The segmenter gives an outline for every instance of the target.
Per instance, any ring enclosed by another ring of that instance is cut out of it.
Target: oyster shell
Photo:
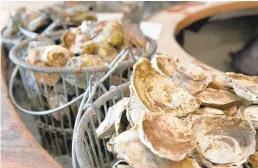
[[[198,111],[197,109],[195,113],[198,114],[202,115],[206,114],[211,115],[224,115],[224,112],[221,110],[216,108],[210,107],[202,107],[204,108],[199,108]]]
[[[52,86],[56,84],[60,81],[61,77],[62,76],[58,73],[47,73],[39,72],[35,72],[34,75],[37,81],[38,81],[43,84],[45,83],[48,86]],[[39,62],[35,64],[36,66],[43,67],[47,67],[49,66],[45,63]]]
[[[142,60],[135,64],[131,80],[132,85],[136,94],[140,100],[147,109],[152,112],[156,112],[169,113],[174,116],[181,117],[186,116],[196,110],[199,106],[199,102],[191,95],[187,92],[181,88],[174,82],[173,82],[171,78],[162,74],[155,70],[150,62],[146,59],[142,59]]]
[[[153,153],[161,157],[174,161],[179,161],[184,159],[187,155],[191,153],[195,146],[195,137],[192,130],[187,125],[184,121],[170,115],[171,114],[153,113],[145,114],[141,121],[139,123],[139,130],[140,138],[141,142],[145,144],[149,148],[150,148]]]
[[[22,24],[23,27],[30,31],[35,31],[39,28],[43,26],[48,24],[49,22],[49,18],[47,14],[47,13],[42,12],[38,11],[33,11],[35,12],[31,12],[25,16],[24,17]]]
[[[141,118],[147,111],[145,107],[141,102],[137,96],[134,92],[132,88],[132,85],[129,86],[130,90],[130,95],[131,93],[129,100],[127,108],[127,117],[132,126],[137,125],[138,125],[139,122]]]
[[[225,90],[220,90],[211,88],[207,88],[202,91],[198,93],[195,94],[195,97],[200,100],[202,105],[206,106],[217,107],[223,107],[234,104],[235,103],[240,100],[239,99],[236,95],[235,95]]]
[[[247,161],[248,157],[255,152],[255,130],[252,126],[248,121],[230,117],[216,116],[202,116],[195,120],[192,127],[195,133],[197,142],[197,148],[200,153],[204,158],[203,163],[207,166],[212,168],[214,164],[217,167],[222,167],[239,166]]]
[[[35,65],[41,61],[41,57],[46,49],[48,47],[44,46],[42,46],[32,49],[28,49],[28,54],[25,58],[25,61],[31,64]]]
[[[51,66],[56,67],[61,67],[65,66],[67,62],[68,62],[72,55],[70,51],[67,49],[63,47],[56,45],[51,45],[53,46],[49,46],[45,49],[43,54],[42,55],[40,60],[43,62],[44,62]]]
[[[126,108],[129,99],[125,97],[126,98],[124,98],[116,103],[116,104],[110,107],[109,107],[108,111],[104,120],[99,126],[96,130],[96,135],[101,138],[107,138],[111,136],[115,131],[115,123],[120,122],[121,117],[123,112]]]
[[[105,40],[101,40],[103,41],[95,41],[97,45],[97,51],[96,49],[97,55],[99,55],[104,61],[108,62],[112,62],[112,61],[118,54],[117,50],[110,44]]]
[[[251,121],[252,124],[255,129],[258,129],[258,105],[252,105],[248,107],[240,107],[237,112],[237,116],[242,119],[245,119]]]
[[[49,107],[52,109],[56,108],[65,104],[69,102],[66,100],[64,95],[63,94],[59,94],[55,95],[54,93],[51,93],[48,98]],[[68,116],[69,111],[69,107],[62,109],[61,111],[55,112],[51,114],[57,121],[64,120],[63,116]]]
[[[250,163],[252,167],[253,168],[257,168],[258,166],[258,152],[255,152],[255,154],[251,155],[248,160],[248,163]]]
[[[168,56],[162,55],[157,55],[152,59],[152,63],[155,68],[159,70],[166,75],[170,77],[172,77],[176,69],[178,68],[179,64],[179,59],[175,57]]]
[[[197,162],[193,159],[187,157],[183,160],[178,162],[174,162],[173,166],[171,167],[174,168],[201,168]]]
[[[133,167],[138,168],[171,168],[173,164],[173,162],[169,160],[161,158],[151,152],[149,148],[146,147],[140,140],[139,134],[137,130],[132,129],[122,133],[118,136],[114,138],[113,144],[114,146],[114,152],[116,152],[118,156],[118,158],[122,158],[123,159]]]
[[[189,93],[193,94],[200,91],[204,90],[209,84],[212,80],[212,78],[211,74],[206,71],[199,66],[194,64],[186,64],[188,65],[183,65],[176,69],[172,77],[173,81],[174,81],[183,88],[187,90]]]
[[[86,54],[78,57],[74,57],[69,60],[66,65],[66,67],[71,68],[78,68],[78,72],[82,69],[87,67],[96,66],[104,66],[104,62],[105,63],[99,56],[95,55],[92,55]],[[80,88],[87,88],[86,79],[86,75],[83,73],[79,73],[77,74],[68,74],[64,77],[67,82],[73,86],[76,86]],[[97,76],[102,76],[103,74],[101,71],[100,73],[96,73]]]
[[[68,31],[64,32],[61,39],[64,46],[64,47],[69,48],[73,45],[71,44],[74,44],[76,39],[76,33],[71,31]]]
[[[122,160],[118,161],[111,167],[114,168],[131,168],[131,167],[126,161]]]
[[[124,29],[123,25],[119,23],[119,21],[115,20],[117,21],[112,21],[106,22],[108,23],[104,26],[103,31],[107,37],[107,42],[112,45],[112,46],[117,47],[121,46],[124,40]]]
[[[245,99],[254,103],[258,104],[258,77],[256,76],[247,76],[242,74],[232,73],[225,73],[228,79],[229,83],[234,89],[235,93],[239,96]]]

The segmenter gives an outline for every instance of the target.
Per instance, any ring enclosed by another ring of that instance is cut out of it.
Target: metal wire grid
[[[121,78],[129,79],[131,72],[133,63],[135,62],[135,59],[129,59],[131,60],[120,62],[124,59],[118,59],[128,54],[129,54],[134,58],[129,48],[124,49],[110,65],[103,67],[91,67],[78,71],[78,69],[59,68],[49,67],[39,67],[25,63],[22,59],[27,53],[26,49],[31,40],[26,40],[11,50],[10,55],[11,60],[18,66],[15,68],[11,77],[9,85],[9,90],[10,96],[15,106],[21,111],[35,116],[36,123],[42,138],[42,144],[49,152],[56,155],[71,154],[71,146],[73,130],[78,109],[81,102],[81,98],[86,95],[86,91],[89,90],[89,87],[79,88],[77,84],[81,82],[82,76],[85,81],[86,86],[92,86],[94,82],[98,81],[100,80],[92,80],[92,77],[99,73],[104,76],[105,79],[100,82],[103,87],[108,88],[114,84],[112,75],[116,75]],[[24,107],[16,102],[17,91],[13,86],[15,80],[20,80],[23,84],[23,88],[26,95],[23,99],[29,103],[30,107]],[[152,55],[156,49],[156,43],[149,39],[150,48],[145,57]],[[67,82],[65,78],[68,75],[72,75],[77,83],[73,87]],[[94,100],[102,95],[106,91],[98,87],[92,100]],[[60,37],[60,32],[55,32],[57,33],[47,36],[54,40],[58,40]],[[57,105],[52,110],[49,105],[52,102]],[[55,77],[56,75],[60,75],[60,78],[57,84]],[[115,83],[120,84],[125,81],[120,80]],[[35,79],[35,75],[42,80]]]
[[[85,111],[79,123],[74,137],[75,151],[76,158],[75,158],[80,168],[110,168],[115,163],[117,159],[115,155],[107,151],[106,143],[110,140],[108,139],[99,139],[96,135],[96,129],[104,119],[109,107],[113,105],[120,100],[125,96],[129,96],[129,86],[130,82],[128,82],[117,86],[111,86],[110,90],[97,99],[94,103],[88,104],[88,108]],[[74,168],[77,166],[75,162],[73,164]]]

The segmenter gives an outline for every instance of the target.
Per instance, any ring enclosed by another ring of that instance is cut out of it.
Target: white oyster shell
[[[132,125],[138,125],[139,122],[141,118],[147,111],[145,107],[141,102],[137,96],[134,92],[131,85],[129,86],[130,90],[130,95],[131,93],[129,100],[127,108],[127,117],[131,124]]]
[[[113,168],[131,168],[130,164],[129,166],[128,163],[125,162],[127,161],[121,160],[117,161],[112,167]]]
[[[248,107],[240,107],[237,112],[237,117],[242,118],[240,119],[245,119],[251,121],[252,124],[255,129],[258,129],[258,105],[252,105]]]
[[[258,104],[258,77],[256,76],[247,76],[242,74],[230,73],[225,73],[228,79],[230,85],[233,87],[236,94],[241,97],[256,104]]]
[[[139,124],[139,128],[140,140],[155,154],[161,157],[174,161],[180,161],[184,159],[187,155],[191,153],[195,146],[195,137],[193,131],[187,125],[184,121],[170,115],[171,114],[153,113],[145,114]]]
[[[176,69],[178,68],[179,64],[179,59],[175,57],[163,55],[157,55],[152,59],[151,63],[152,62],[154,68],[155,68],[166,75],[170,77],[172,77]]]
[[[133,167],[136,168],[171,168],[173,164],[173,162],[169,160],[161,158],[151,152],[151,150],[144,145],[140,140],[139,134],[137,130],[132,129],[122,133],[118,136],[114,138],[114,149],[115,153],[117,153],[118,157],[123,159]]]
[[[144,106],[151,112],[156,112],[169,113],[174,116],[181,117],[186,116],[196,110],[199,106],[199,102],[191,95],[180,87],[174,82],[173,82],[171,78],[158,72],[147,59],[142,59],[134,65],[133,73],[131,78],[131,82],[134,90],[136,94]]]
[[[120,120],[120,118],[123,112],[126,108],[129,99],[126,97],[124,98],[116,103],[116,104],[110,107],[109,108],[105,118],[103,121],[96,130],[96,135],[101,138],[107,138],[111,136],[115,131],[115,123],[119,121],[115,121],[117,120]]]
[[[197,148],[200,153],[204,159],[204,164],[209,167],[214,167],[211,165],[215,164],[219,167],[240,166],[247,161],[248,157],[255,152],[255,130],[252,126],[247,120],[243,120],[236,118],[231,117],[215,116],[202,116],[195,120],[192,127],[195,133],[197,142]]]
[[[236,95],[235,95],[225,90],[220,90],[211,88],[207,88],[202,91],[198,93],[195,94],[196,98],[200,100],[202,105],[214,107],[221,107],[233,104],[240,100],[239,99]]]
[[[212,75],[203,69],[199,66],[194,64],[189,64],[181,66],[173,73],[172,79],[174,81],[183,88],[187,90],[189,93],[193,94],[197,92],[201,91],[207,87],[212,81]]]

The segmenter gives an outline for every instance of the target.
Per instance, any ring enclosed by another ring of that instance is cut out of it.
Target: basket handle
[[[18,66],[16,66],[13,71],[9,82],[9,95],[13,103],[18,109],[27,114],[35,115],[39,116],[40,115],[45,115],[53,113],[58,111],[69,106],[82,98],[86,92],[83,93],[79,96],[65,104],[56,108],[48,110],[42,111],[33,111],[27,110],[20,106],[17,102],[14,97],[13,90],[15,76],[16,76],[18,72],[20,67]]]

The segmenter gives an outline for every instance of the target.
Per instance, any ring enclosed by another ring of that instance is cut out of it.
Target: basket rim
[[[40,72],[53,73],[74,73],[78,74],[87,72],[91,73],[92,72],[98,72],[105,71],[109,70],[109,69],[108,65],[98,66],[94,66],[83,68],[77,68],[57,67],[41,67],[27,63],[27,62],[19,58],[18,57],[18,53],[27,45],[32,41],[43,37],[54,38],[60,38],[64,31],[62,30],[60,31],[56,31],[52,33],[45,35],[39,35],[34,38],[30,39],[23,40],[21,43],[13,47],[10,51],[10,52],[9,56],[12,62],[18,66],[23,67],[21,68],[29,69]],[[157,45],[155,40],[154,40],[149,37],[145,36],[147,40],[149,43],[148,51],[142,55],[143,58],[147,58],[152,56],[155,52],[157,48]],[[129,61],[124,61],[120,64],[124,66],[129,65],[133,63],[132,59]]]
[[[3,36],[4,30],[8,29],[7,28],[7,26],[4,26],[1,31],[1,41],[4,43],[6,43],[14,45],[18,44],[20,41],[20,39],[16,37],[14,38],[16,39],[7,38]]]

